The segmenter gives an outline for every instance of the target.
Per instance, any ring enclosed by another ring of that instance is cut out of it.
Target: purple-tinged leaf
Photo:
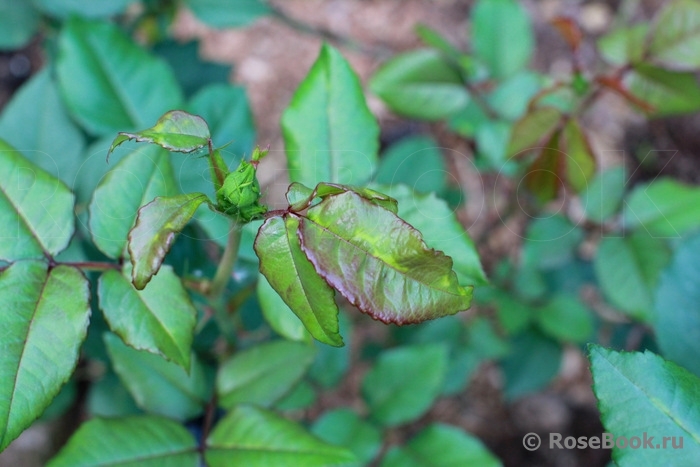
[[[452,268],[452,259],[441,252],[428,248],[417,230],[386,209],[370,202],[352,191],[327,198],[307,212],[308,217],[301,220],[299,232],[302,250],[314,266],[319,275],[362,311],[383,322],[400,324],[415,323],[457,313],[469,309],[473,287],[461,287]]]
[[[159,270],[165,256],[172,245],[176,234],[180,232],[190,220],[201,204],[208,201],[208,197],[201,193],[190,193],[169,197],[157,197],[151,202],[139,209],[136,221],[128,236],[128,246],[132,267],[132,280],[134,285],[138,290],[142,290]]]

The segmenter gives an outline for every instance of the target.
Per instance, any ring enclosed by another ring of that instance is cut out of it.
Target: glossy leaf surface
[[[418,322],[463,311],[469,308],[471,300],[471,287],[460,287],[456,275],[452,270],[452,260],[441,252],[427,248],[419,232],[390,212],[351,192],[330,197],[319,205],[310,209],[300,225],[300,233],[302,250],[325,280],[362,311],[381,321],[400,324]]]
[[[231,408],[238,404],[248,403],[264,406],[269,406],[289,392],[292,388],[302,377],[312,363],[315,352],[314,347],[308,344],[288,341],[276,341],[270,343],[259,345],[235,354],[220,367],[217,377],[216,388],[220,405],[226,408]]]
[[[430,49],[420,49],[397,55],[383,65],[371,79],[370,89],[378,96],[395,112],[403,116],[425,120],[437,120],[449,117],[466,108],[469,102],[470,97],[464,86],[460,73],[437,51]]]
[[[295,341],[311,341],[311,336],[301,321],[272,287],[264,276],[261,274],[258,279],[256,291],[258,300],[264,317],[267,322],[274,331],[281,336],[287,339]]]
[[[284,467],[323,467],[336,465],[340,466],[356,460],[349,450],[327,444],[306,431],[302,427],[267,410],[246,406],[240,406],[233,409],[215,428],[207,440],[207,448],[205,456],[208,465],[212,467],[225,467],[243,465],[247,467],[267,467],[271,466]]]
[[[15,263],[0,273],[0,333],[0,452],[38,417],[57,395],[61,387],[70,377],[77,363],[80,347],[86,336],[90,313],[88,281],[79,270],[66,266],[56,266],[49,271],[45,263],[37,261],[24,261]]]
[[[3,175],[0,181],[0,223],[3,227],[0,233],[0,259],[8,261],[35,258],[42,258],[46,255],[55,255],[66,248],[74,231],[73,208],[75,197],[63,183],[28,161],[16,150],[0,139],[0,171]]]
[[[121,418],[96,418],[85,422],[58,454],[49,462],[48,467],[96,467],[100,466],[183,467],[197,467],[200,463],[196,440],[180,423],[157,416],[133,416]]]
[[[61,90],[67,106],[75,118],[91,133],[97,135],[110,135],[119,131],[145,128],[167,111],[181,106],[182,100],[181,92],[171,71],[165,63],[149,54],[134,42],[116,25],[73,17],[67,21],[61,32],[56,66]]]
[[[287,156],[290,179],[312,187],[320,182],[348,183],[359,184],[368,180],[375,169],[377,160],[379,127],[367,106],[359,79],[342,55],[330,45],[323,45],[319,56],[306,77],[299,86],[282,117],[282,128]]]
[[[164,150],[155,146],[137,148],[125,157],[111,170],[105,175],[93,194],[89,207],[90,218],[89,223],[90,233],[95,244],[105,255],[116,259],[124,256],[126,250],[128,234],[135,222],[139,208],[150,202],[157,196],[168,196],[175,193],[175,186],[169,154]]]
[[[442,251],[453,260],[453,268],[459,279],[460,284],[467,285],[483,285],[487,283],[487,279],[483,269],[474,243],[457,219],[454,212],[445,201],[439,198],[434,194],[422,194],[416,193],[403,184],[389,187],[383,186],[378,188],[388,193],[398,201],[399,208],[398,213],[399,217],[418,230],[429,247]]]
[[[208,201],[207,195],[199,193],[191,193],[169,197],[158,197],[146,205],[139,209],[135,224],[128,234],[128,246],[132,267],[132,281],[135,288],[142,290],[158,271],[177,234],[186,226],[201,204]]]
[[[112,333],[107,333],[104,337],[106,345],[114,370],[139,406],[149,413],[161,415],[174,419],[184,421],[202,414],[209,400],[212,390],[202,365],[194,354],[191,359],[191,365],[188,371],[177,365],[149,352],[135,350],[125,345],[121,339]]]
[[[700,398],[700,379],[685,369],[648,351],[643,353],[617,352],[592,344],[589,348],[589,357],[593,379],[593,389],[596,396],[603,424],[607,431],[618,437],[624,436],[628,439],[645,437],[648,443],[644,449],[613,449],[613,460],[619,465],[633,465],[643,467],[650,467],[668,463],[672,440],[667,438],[667,446],[663,448],[664,437],[674,437],[677,444],[682,437],[683,448],[671,450],[674,465],[693,465],[700,456],[700,407],[697,402]]]
[[[98,295],[101,309],[111,329],[122,338],[126,344],[138,350],[143,350],[162,356],[188,370],[190,363],[190,351],[195,323],[196,312],[183,285],[170,266],[164,266],[146,289],[140,291],[135,289],[129,279],[130,271],[126,268],[123,274],[113,270],[103,273],[98,282]]]
[[[151,128],[133,133],[122,132],[115,138],[110,147],[110,152],[127,140],[156,144],[171,152],[179,152],[188,153],[207,146],[211,136],[207,122],[199,116],[190,114],[179,110],[173,110],[166,113],[160,117],[155,125]]]
[[[260,271],[289,307],[299,318],[314,338],[329,345],[340,346],[344,343],[338,331],[338,309],[335,303],[334,292],[317,273],[302,251],[297,233],[299,226],[299,219],[296,215],[269,218],[261,227],[254,245],[256,253],[260,259]]]

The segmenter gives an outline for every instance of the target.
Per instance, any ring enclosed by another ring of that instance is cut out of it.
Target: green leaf
[[[581,200],[587,219],[597,223],[602,223],[618,211],[624,195],[627,176],[624,166],[617,166],[596,174],[586,188],[580,194]]]
[[[680,114],[692,113],[700,109],[700,88],[694,73],[688,72],[674,72],[642,63],[634,66],[626,76],[624,82],[632,94],[643,101],[651,105],[655,110],[651,113],[655,117],[659,117]]]
[[[132,281],[135,288],[142,291],[158,271],[177,234],[185,227],[202,203],[209,201],[208,197],[201,193],[190,193],[168,197],[158,197],[139,209],[135,224],[128,234],[128,246],[132,267]]]
[[[700,353],[700,236],[697,235],[684,241],[677,247],[670,265],[660,276],[655,296],[655,311],[652,322],[659,346],[665,356],[700,376],[700,361],[697,357]]]
[[[477,127],[474,137],[479,157],[486,159],[489,168],[499,171],[506,171],[510,162],[507,158],[508,145],[513,127],[511,124],[501,121],[487,121]]]
[[[644,55],[646,48],[646,41],[649,30],[649,24],[642,23],[628,27],[616,28],[600,38],[598,41],[598,48],[602,56],[608,63],[620,66],[637,63],[643,60]]]
[[[315,383],[323,388],[329,388],[335,386],[340,383],[348,371],[350,364],[352,348],[352,325],[346,314],[342,312],[339,315],[339,322],[340,334],[345,337],[347,344],[342,347],[333,347],[316,342],[317,352],[313,363],[309,371],[309,376]]]
[[[529,71],[522,71],[504,80],[487,96],[488,104],[503,118],[509,120],[516,120],[522,117],[526,112],[531,99],[539,92],[542,87],[543,78],[539,74]]]
[[[589,345],[589,357],[593,379],[593,387],[606,431],[611,433],[618,439],[624,436],[629,441],[636,437],[644,449],[633,449],[629,446],[625,449],[614,448],[612,456],[617,465],[626,466],[655,467],[659,465],[694,465],[700,456],[700,407],[697,402],[700,398],[700,379],[683,368],[648,351],[643,353],[617,352],[595,345]],[[672,440],[683,445],[682,449],[672,449]],[[664,449],[664,439],[668,442]]]
[[[84,423],[63,448],[49,463],[48,467],[71,467],[130,466],[151,467],[166,466],[179,467],[197,467],[200,463],[196,440],[180,423],[156,416],[133,416],[121,418],[95,418]]]
[[[661,178],[650,183],[637,186],[627,197],[623,214],[623,221],[625,226],[630,229],[645,229],[650,235],[658,237],[678,237],[688,232],[700,227],[700,188],[682,183],[669,178]]]
[[[31,261],[22,261],[10,265],[0,273],[0,327],[2,334],[0,341],[0,452],[6,447],[43,412],[72,374],[77,362],[81,345],[86,336],[90,313],[88,280],[77,268],[61,265],[49,269],[45,262]]]
[[[502,360],[501,366],[505,376],[504,394],[508,400],[513,400],[541,389],[545,386],[558,374],[562,358],[562,349],[560,345],[536,331],[527,331],[516,336],[511,339],[511,353]]]
[[[212,133],[214,145],[218,147],[226,146],[225,154],[232,153],[236,156],[229,159],[230,166],[235,166],[242,155],[251,152],[255,143],[256,134],[253,117],[245,89],[241,87],[224,84],[214,84],[206,87],[193,96],[187,107],[191,112],[200,116],[207,121]]]
[[[56,67],[60,85],[66,105],[81,125],[94,135],[103,135],[146,127],[168,110],[181,107],[182,99],[181,92],[169,67],[162,61],[150,55],[133,41],[115,25],[72,17],[61,30]]]
[[[545,139],[549,137],[559,123],[562,116],[561,111],[553,107],[540,107],[529,112],[517,122],[512,131],[510,140],[507,151],[507,156],[511,156],[521,152],[536,148],[541,146]]]
[[[37,32],[41,21],[41,17],[30,2],[18,2],[15,0],[0,0],[0,50],[9,50],[18,49],[26,45]]]
[[[281,399],[275,404],[275,408],[280,411],[294,411],[311,408],[316,402],[316,392],[313,386],[307,380],[302,380],[292,388],[290,392]]]
[[[290,179],[311,186],[325,182],[362,184],[370,178],[375,169],[377,161],[379,126],[367,106],[359,79],[348,63],[338,51],[329,45],[323,45],[318,58],[296,91],[288,107],[283,114],[281,122],[287,156]]]
[[[338,309],[335,303],[334,292],[316,272],[313,266],[302,252],[297,232],[299,228],[299,217],[292,215],[270,218],[261,226],[254,245],[256,253],[260,259],[260,270],[272,287],[301,321],[314,338],[329,345],[342,346],[344,342],[338,331]]]
[[[448,348],[441,344],[428,344],[400,347],[382,352],[374,365],[365,376],[362,383],[362,394],[370,408],[371,417],[386,427],[399,425],[415,420],[428,411],[440,393],[446,374],[448,363]]]
[[[479,0],[473,7],[471,15],[471,42],[475,53],[488,67],[493,77],[502,78],[512,75],[527,65],[530,60],[534,50],[534,36],[528,15],[523,7],[517,2],[513,0]]]
[[[123,417],[129,415],[141,414],[142,412],[138,407],[129,392],[120,381],[118,376],[112,371],[108,371],[98,380],[93,380],[87,396],[86,407],[87,411],[91,417]]]
[[[597,278],[601,289],[609,300],[617,307],[636,319],[647,322],[651,320],[653,314],[654,300],[654,293],[661,270],[666,266],[670,259],[670,251],[664,241],[650,236],[644,232],[637,232],[624,238],[610,237],[605,237],[598,247],[594,263]]]
[[[136,0],[120,0],[100,1],[96,2],[92,0],[30,0],[31,3],[48,15],[64,20],[73,15],[78,15],[85,18],[106,18],[124,12],[130,3],[134,3]]]
[[[130,153],[105,175],[95,191],[89,206],[89,225],[91,236],[97,248],[110,258],[120,258],[124,256],[128,234],[135,222],[138,209],[158,196],[169,196],[176,191],[169,154],[163,149],[153,146],[139,149]]]
[[[353,410],[346,408],[340,408],[326,412],[316,420],[311,429],[312,433],[328,443],[349,448],[356,455],[358,463],[346,464],[347,465],[361,466],[370,464],[380,450],[382,442],[382,435],[381,431],[369,423],[361,419]]]
[[[295,341],[310,341],[311,337],[304,325],[300,320],[268,282],[263,275],[260,275],[257,284],[257,295],[264,318],[273,330],[281,336],[287,339]]]
[[[229,0],[185,0],[185,3],[199,19],[208,25],[217,28],[224,28],[245,26],[266,15],[271,12],[270,8],[265,1],[257,0],[237,0],[234,6]]]
[[[238,404],[246,403],[269,406],[288,393],[307,371],[313,360],[315,352],[314,347],[308,344],[288,341],[275,341],[270,343],[262,344],[235,354],[220,367],[216,383],[216,387],[220,405],[229,409]]]
[[[211,396],[212,389],[204,368],[193,353],[191,366],[187,372],[181,367],[149,352],[138,351],[125,345],[120,338],[110,333],[105,333],[104,339],[114,370],[139,406],[148,412],[183,421],[201,415]]]
[[[379,188],[398,200],[399,204],[398,216],[420,232],[428,246],[443,252],[452,258],[454,270],[461,284],[470,285],[484,285],[488,282],[484,272],[474,243],[457,219],[454,212],[445,201],[432,194],[417,194],[404,185]]]
[[[388,185],[405,184],[420,192],[442,192],[446,186],[446,177],[447,171],[439,145],[434,139],[428,136],[414,136],[403,139],[389,147],[383,154],[374,178],[375,183]]]
[[[536,218],[527,228],[521,257],[523,265],[544,270],[560,267],[573,259],[576,249],[584,239],[584,233],[581,228],[573,224],[566,218],[560,215],[553,215],[549,217]]]
[[[223,85],[227,88],[232,65],[221,62],[215,62],[201,56],[199,52],[200,42],[194,39],[187,42],[172,38],[159,38],[159,42],[153,45],[153,51],[165,60],[173,70],[180,87],[188,99],[199,91],[211,85]],[[188,111],[201,116],[212,126],[212,122],[205,116],[188,106]],[[215,144],[219,146],[220,142]]]
[[[280,467],[317,467],[336,466],[355,461],[355,457],[348,450],[327,444],[310,434],[300,426],[267,410],[248,406],[240,406],[233,409],[215,428],[207,439],[206,462],[211,467],[228,467],[232,466],[263,467],[275,466]]]
[[[444,466],[464,466],[497,467],[503,464],[487,449],[479,439],[464,432],[459,428],[448,425],[436,423],[425,428],[404,446],[391,448],[382,461],[380,467],[421,467]]]
[[[567,185],[577,192],[584,190],[593,178],[595,173],[596,165],[596,159],[590,142],[588,136],[584,131],[577,119],[573,118],[568,120],[562,132],[559,150],[564,152],[560,157],[560,167],[557,173],[564,180]]]
[[[0,180],[0,221],[3,231],[0,235],[0,260],[10,261],[24,259],[43,258],[47,255],[56,255],[67,247],[74,231],[73,210],[75,197],[64,184],[28,161],[16,150],[0,139],[0,173],[4,175]]]
[[[419,49],[397,55],[381,66],[370,81],[370,90],[384,101],[391,110],[403,116],[430,121],[443,119],[452,116],[466,108],[470,99],[459,71],[440,53],[432,49]]]
[[[128,267],[124,268],[123,275],[113,269],[103,273],[98,282],[98,295],[101,309],[111,329],[122,338],[126,344],[138,350],[143,350],[162,356],[187,370],[190,366],[190,351],[196,319],[196,310],[192,304],[184,287],[170,266],[164,266],[146,289],[140,291],[135,289],[129,280],[130,272]]]
[[[110,153],[117,147],[128,140],[134,140],[138,142],[144,142],[158,145],[169,151],[187,153],[206,147],[210,140],[210,132],[206,121],[200,117],[178,110],[173,110],[162,115],[153,127],[135,133],[121,132],[113,141],[110,147]]]
[[[592,337],[594,330],[593,316],[591,310],[575,296],[564,294],[560,294],[551,299],[548,303],[537,309],[536,320],[543,332],[555,339],[566,342],[585,343]]]
[[[383,322],[400,324],[413,323],[457,313],[469,309],[472,287],[460,287],[456,275],[452,269],[452,260],[441,252],[427,248],[419,232],[389,211],[369,202],[351,191],[327,198],[324,202],[310,209],[300,224],[301,248],[318,272],[328,283],[362,311]]]
[[[32,77],[27,83],[22,86],[5,107],[0,118],[0,132],[9,144],[19,149],[24,156],[44,170],[62,180],[66,185],[73,187],[76,175],[83,163],[84,139],[79,129],[71,120],[59,95],[56,83],[52,79],[48,66]]]
[[[658,16],[651,37],[649,48],[649,59],[666,68],[688,71],[695,71],[700,65],[700,4],[694,1],[686,0],[676,0],[668,3]]]

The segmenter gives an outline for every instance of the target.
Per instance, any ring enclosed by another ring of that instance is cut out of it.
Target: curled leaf
[[[189,153],[207,146],[210,140],[210,132],[207,124],[201,117],[179,110],[174,110],[164,114],[153,127],[136,133],[121,132],[113,141],[108,152],[107,159],[113,150],[124,142],[132,139],[136,141],[156,144],[169,151]]]

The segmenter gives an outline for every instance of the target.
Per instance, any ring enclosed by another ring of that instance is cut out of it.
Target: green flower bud
[[[221,208],[228,214],[237,217],[242,221],[247,222],[267,211],[266,207],[259,204],[259,200],[261,196],[259,183],[256,177],[256,169],[254,165],[244,160],[239,165],[238,169],[228,174],[222,186],[217,192],[217,199]]]

